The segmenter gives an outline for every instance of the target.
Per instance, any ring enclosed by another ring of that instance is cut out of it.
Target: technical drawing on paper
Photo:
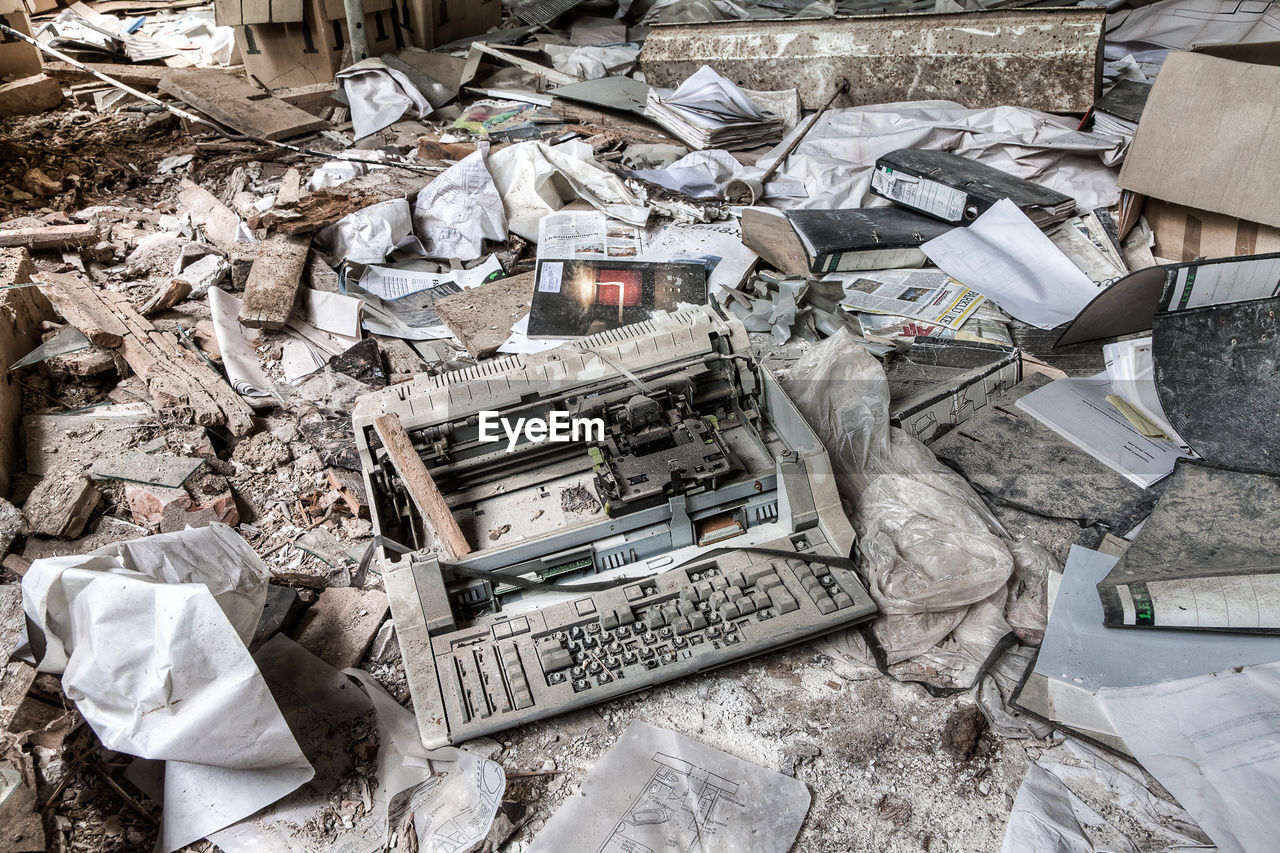
[[[745,805],[737,799],[739,783],[718,775],[704,768],[663,753],[654,753],[651,759],[653,770],[643,789],[629,805],[611,832],[598,849],[598,853],[650,853],[654,851],[687,851],[691,853],[709,853],[717,848],[714,842],[717,834],[732,821],[743,816]]]

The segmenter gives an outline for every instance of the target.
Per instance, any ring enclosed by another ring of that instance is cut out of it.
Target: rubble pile
[[[1007,2],[609,0],[353,0],[0,0],[0,849],[18,851],[614,850],[893,851],[1271,850],[1280,773],[1272,698],[1280,687],[1280,432],[1280,41],[1280,4],[1165,0],[1047,8]]]

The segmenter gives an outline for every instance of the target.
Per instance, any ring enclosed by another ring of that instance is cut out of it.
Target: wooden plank
[[[183,179],[178,197],[179,202],[190,212],[193,224],[202,229],[206,237],[225,254],[229,254],[235,245],[235,236],[239,221],[239,217],[210,192],[187,179]]]
[[[19,660],[0,667],[0,732],[7,732],[15,714],[25,698],[29,689],[37,674],[36,668]],[[20,585],[5,585],[0,587],[0,646],[6,649],[5,656],[16,646],[25,624],[25,619],[22,608],[22,595]]]
[[[160,81],[159,89],[176,97],[218,122],[244,134],[268,140],[286,139],[329,127],[329,123],[272,96],[239,79],[212,69],[174,69]]]
[[[247,434],[253,428],[253,411],[222,377],[191,351],[182,346],[174,334],[157,329],[139,313],[124,295],[110,291],[100,290],[72,275],[50,273],[40,288],[64,317],[75,326],[77,317],[94,327],[122,337],[116,347],[132,369],[146,383],[157,404],[178,410],[186,420],[205,426],[225,426],[236,436]]]
[[[81,332],[95,345],[112,349],[119,348],[129,331],[125,324],[99,300],[81,300],[80,295],[86,285],[73,275],[52,273],[44,275],[40,290],[50,301],[59,314],[69,323]]]
[[[241,324],[250,328],[278,330],[285,326],[293,310],[308,257],[310,238],[273,233],[263,243],[249,274],[239,319]]]
[[[415,505],[434,534],[449,560],[456,560],[472,550],[425,465],[416,451],[399,418],[394,412],[374,418],[373,424],[384,445],[390,459],[399,474]]]
[[[265,212],[258,225],[287,234],[308,234],[334,223],[351,213],[377,203],[395,198],[405,198],[412,204],[417,194],[434,179],[435,174],[406,173],[389,169],[375,171],[334,186],[306,193],[290,210],[279,205]]]
[[[329,106],[334,106],[338,103],[332,99],[337,88],[334,83],[329,82],[289,88],[272,90],[272,96],[309,113],[317,114],[319,110]]]
[[[0,229],[0,248],[25,248],[32,251],[92,245],[98,242],[98,230],[94,223],[35,227],[29,228]]]
[[[60,82],[43,73],[0,84],[0,116],[7,117],[40,113],[53,109],[61,104],[64,98]]]
[[[101,82],[101,80],[89,71],[96,71],[132,87],[140,89],[153,89],[158,87],[160,80],[172,72],[171,68],[164,66],[98,63],[83,63],[88,70],[83,70],[64,62],[52,61],[44,63],[44,73],[66,83]]]

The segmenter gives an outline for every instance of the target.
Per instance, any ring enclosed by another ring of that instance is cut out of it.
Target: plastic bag
[[[858,548],[872,596],[882,610],[872,627],[895,673],[949,686],[971,684],[988,655],[1011,629],[1003,616],[1010,580],[1015,577],[1015,556],[1028,566],[1014,587],[1030,585],[1049,557],[1020,546],[1015,554],[1001,527],[966,480],[938,462],[926,446],[889,425],[889,388],[883,369],[848,330],[842,330],[808,351],[795,366],[784,386],[829,451],[838,484],[859,536]],[[826,638],[819,646],[825,651],[869,664],[874,659],[859,633],[847,632]],[[1035,622],[1035,603],[1019,610],[1021,622]]]

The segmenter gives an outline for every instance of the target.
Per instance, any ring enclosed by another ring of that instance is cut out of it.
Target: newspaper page
[[[846,293],[841,306],[847,311],[908,317],[954,330],[959,329],[985,300],[984,296],[940,271],[934,270],[887,270],[874,272],[840,273],[829,275],[821,281],[839,282]]]
[[[736,219],[703,224],[670,223],[647,229],[621,222],[597,211],[561,211],[542,218],[539,232],[538,255],[539,261],[574,260],[608,260],[662,262],[700,262],[706,267],[708,292],[714,294],[721,288],[735,288],[745,280],[759,258],[742,243],[740,225]]]

